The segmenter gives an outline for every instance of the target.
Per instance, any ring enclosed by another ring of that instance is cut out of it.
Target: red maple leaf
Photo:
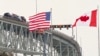
[[[79,19],[82,21],[86,22],[89,18],[89,16],[85,15],[86,16],[81,16]]]

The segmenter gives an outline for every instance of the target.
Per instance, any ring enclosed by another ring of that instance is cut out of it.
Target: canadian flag
[[[83,26],[89,26],[96,27],[97,25],[97,10],[92,10],[92,11],[81,16],[77,19],[76,20],[74,24],[71,26],[73,27],[77,26],[75,25],[80,26],[78,25]]]

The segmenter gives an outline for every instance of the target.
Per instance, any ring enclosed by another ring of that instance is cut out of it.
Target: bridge
[[[22,56],[28,56],[26,55],[35,56],[81,56],[80,46],[78,44],[73,38],[59,32],[55,30],[50,30],[46,31],[42,34],[38,33],[34,31],[35,32],[29,32],[28,28],[28,24],[23,22],[15,21],[17,20],[11,20],[8,16],[8,18],[1,16],[0,17],[0,51],[5,52],[12,52],[16,54],[16,56],[17,56],[17,53],[20,53],[24,55]]]

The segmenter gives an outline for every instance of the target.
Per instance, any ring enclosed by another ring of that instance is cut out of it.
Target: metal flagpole
[[[51,38],[50,36],[51,40],[50,42],[51,54],[50,52],[51,55],[49,56],[52,56],[52,52],[53,40],[53,33],[52,32],[53,30],[52,26],[50,30],[51,32]],[[52,25],[52,8],[49,10],[51,10],[51,14],[50,18],[51,22],[51,27]]]
[[[36,1],[36,15],[37,13],[37,0]]]
[[[73,40],[75,38],[73,26],[72,28],[72,34]]]
[[[100,56],[100,41],[99,43],[100,39],[99,36],[100,38],[99,31],[99,6],[97,6],[97,15],[98,27],[98,56]]]
[[[77,38],[77,24],[76,27],[76,41],[78,41]]]

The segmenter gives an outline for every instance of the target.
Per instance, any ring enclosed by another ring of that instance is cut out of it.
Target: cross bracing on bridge
[[[7,52],[21,53],[25,55],[24,56],[30,55],[33,56],[37,55],[40,56],[81,56],[80,48],[77,42],[71,38],[70,37],[58,32],[58,31],[53,30],[49,30],[45,32],[42,34],[40,34],[36,32],[29,32],[28,29],[28,24],[26,23],[20,22],[13,20],[8,19],[10,18],[1,17],[0,20],[0,51]]]

